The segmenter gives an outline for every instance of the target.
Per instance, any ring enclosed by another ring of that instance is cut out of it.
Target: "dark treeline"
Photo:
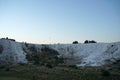
[[[7,37],[5,38],[1,38],[1,39],[12,40],[10,41],[15,41],[15,39],[11,39]]]

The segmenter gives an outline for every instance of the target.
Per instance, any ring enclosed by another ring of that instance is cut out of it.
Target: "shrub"
[[[26,58],[29,60],[27,61],[31,61],[34,65],[41,65],[51,64],[53,66],[59,65],[58,64],[63,62],[62,58],[58,58],[59,53],[55,50],[45,46],[46,47],[42,47],[41,50],[42,51],[37,51],[35,47],[31,47],[29,48],[32,53],[29,54],[29,52],[26,56]],[[48,65],[48,66],[49,66],[50,65]]]
[[[110,76],[110,72],[108,70],[102,69],[101,70],[101,75],[104,76]]]
[[[32,76],[32,80],[38,80],[39,78],[37,74],[33,73]]]
[[[74,41],[73,44],[78,44],[78,41]]]
[[[13,41],[15,42],[15,39],[7,39]]]
[[[10,68],[6,68],[5,71],[10,71]]]
[[[69,65],[70,69],[71,68],[77,69],[78,67],[75,65]]]
[[[59,55],[59,53],[55,50],[48,47],[44,47],[42,48],[41,49],[42,53],[43,53],[49,56]]]
[[[60,58],[58,58],[58,63],[64,63],[64,58],[62,57]]]
[[[83,43],[87,44],[85,43],[97,43],[97,42],[93,40],[89,41],[87,40]]]
[[[24,66],[26,64],[24,63],[18,63],[19,65]]]
[[[3,64],[1,67],[0,65],[0,69],[4,69],[5,67]]]
[[[38,57],[37,56],[34,60],[34,65],[39,65],[40,63],[40,61]]]
[[[26,47],[28,47],[28,43],[24,42],[26,43],[24,43]]]
[[[11,39],[7,37],[6,38],[6,40],[10,40],[15,42],[16,40],[15,39]],[[5,39],[5,38],[1,38],[4,39]]]
[[[46,67],[51,68],[53,68],[52,64],[48,63],[47,62]]]
[[[98,43],[96,41],[92,40],[93,41],[89,41],[89,43]]]
[[[89,43],[89,41],[87,40],[83,43]]]

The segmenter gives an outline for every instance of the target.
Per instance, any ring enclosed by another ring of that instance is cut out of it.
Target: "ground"
[[[110,74],[110,76],[103,76],[101,72],[101,68],[93,68],[89,67],[83,68],[77,68],[73,66],[65,67],[67,66],[58,66],[53,68],[49,68],[44,66],[28,65],[16,65],[18,66],[10,67],[1,67],[0,72],[0,80],[120,80],[120,70],[109,70]]]

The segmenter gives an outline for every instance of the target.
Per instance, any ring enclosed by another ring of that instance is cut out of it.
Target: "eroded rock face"
[[[22,49],[22,44],[20,43],[9,40],[0,39],[0,64],[13,64],[22,63],[26,63],[27,62],[26,58],[26,54]]]
[[[47,53],[48,56],[48,53],[54,53],[53,51],[56,51],[59,53],[59,57],[60,57],[64,58],[66,62],[65,63],[71,64],[76,64],[78,66],[100,66],[104,64],[108,63],[108,61],[113,62],[117,60],[120,60],[120,42],[112,43],[104,43],[88,44],[60,44],[46,45],[32,44],[22,43],[16,42],[9,40],[0,39],[0,62],[1,64],[6,63],[11,63],[15,64],[20,63],[28,63],[29,61],[26,57],[26,55],[32,54],[34,57],[34,54],[39,53]],[[45,47],[49,47],[50,49],[47,48],[43,48]],[[51,50],[49,50],[52,49],[52,51]],[[107,59],[107,63],[106,61]]]

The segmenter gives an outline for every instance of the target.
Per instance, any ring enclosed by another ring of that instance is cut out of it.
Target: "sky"
[[[78,41],[82,43],[86,40],[94,40],[98,42],[113,42],[120,41],[120,0],[0,0],[0,38],[5,37],[16,39],[17,41],[24,42],[48,44],[57,43],[71,43],[74,41]]]

